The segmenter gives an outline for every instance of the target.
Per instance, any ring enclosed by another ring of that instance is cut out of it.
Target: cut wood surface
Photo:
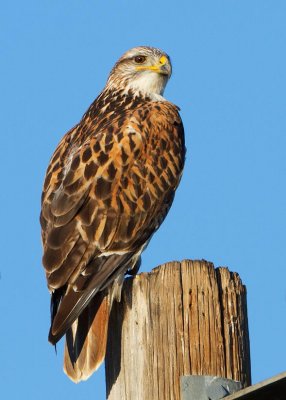
[[[214,268],[213,264],[203,260],[197,261],[186,260],[181,262],[171,262],[155,268],[149,273],[142,273],[125,281],[122,293],[122,302],[114,304],[110,317],[106,361],[107,400],[180,400],[180,375],[214,375],[240,381],[244,387],[251,385],[249,345],[246,299],[246,290],[237,273],[230,272],[227,268]]]

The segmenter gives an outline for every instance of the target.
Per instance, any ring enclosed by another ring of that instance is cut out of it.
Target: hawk
[[[43,249],[43,264],[51,297],[51,326],[48,339],[54,345],[66,334],[64,372],[75,382],[85,380],[97,369],[104,359],[106,347],[109,313],[114,299],[120,301],[121,288],[125,274],[136,274],[140,264],[140,255],[168,213],[182,174],[185,156],[184,131],[178,108],[162,96],[172,70],[170,58],[164,51],[150,47],[136,47],[126,52],[115,64],[103,90],[91,105],[78,124],[65,134],[54,153],[47,169],[42,196],[41,221]]]

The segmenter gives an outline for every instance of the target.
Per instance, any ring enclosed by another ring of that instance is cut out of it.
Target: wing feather
[[[110,120],[102,129],[98,130],[96,125],[89,124],[83,119],[81,124],[68,133],[60,144],[53,157],[47,174],[43,195],[41,221],[43,232],[44,255],[43,261],[47,274],[48,284],[51,290],[58,289],[65,286],[66,290],[58,305],[51,331],[50,340],[55,343],[66,331],[96,293],[109,285],[119,274],[123,274],[135,263],[145,245],[164,219],[170,207],[181,176],[184,162],[184,138],[182,125],[176,106],[167,102],[148,102],[133,110],[127,110],[118,117]],[[82,141],[80,135],[85,132]]]

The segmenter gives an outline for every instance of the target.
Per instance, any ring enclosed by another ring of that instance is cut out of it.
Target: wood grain
[[[181,262],[170,262],[154,269],[149,273],[144,273],[125,280],[121,303],[115,303],[110,316],[106,363],[106,383],[108,400],[180,400],[180,375],[214,375],[241,381],[244,388],[250,385],[250,363],[246,300],[246,290],[237,273],[232,273],[226,268],[215,268],[211,262],[185,260]]]

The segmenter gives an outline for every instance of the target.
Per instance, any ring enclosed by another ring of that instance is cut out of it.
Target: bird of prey
[[[64,360],[64,371],[75,382],[85,380],[97,369],[104,359],[106,347],[109,313],[114,299],[120,301],[121,288],[125,274],[136,274],[140,264],[140,255],[168,213],[181,177],[185,158],[184,130],[177,107],[162,96],[172,70],[170,58],[166,53],[156,48],[141,46],[127,51],[115,64],[103,90],[91,105],[78,124],[66,133],[52,156],[46,174],[42,196],[41,222],[43,249],[43,264],[51,297],[51,326],[48,339],[54,345],[66,334],[66,342]]]

